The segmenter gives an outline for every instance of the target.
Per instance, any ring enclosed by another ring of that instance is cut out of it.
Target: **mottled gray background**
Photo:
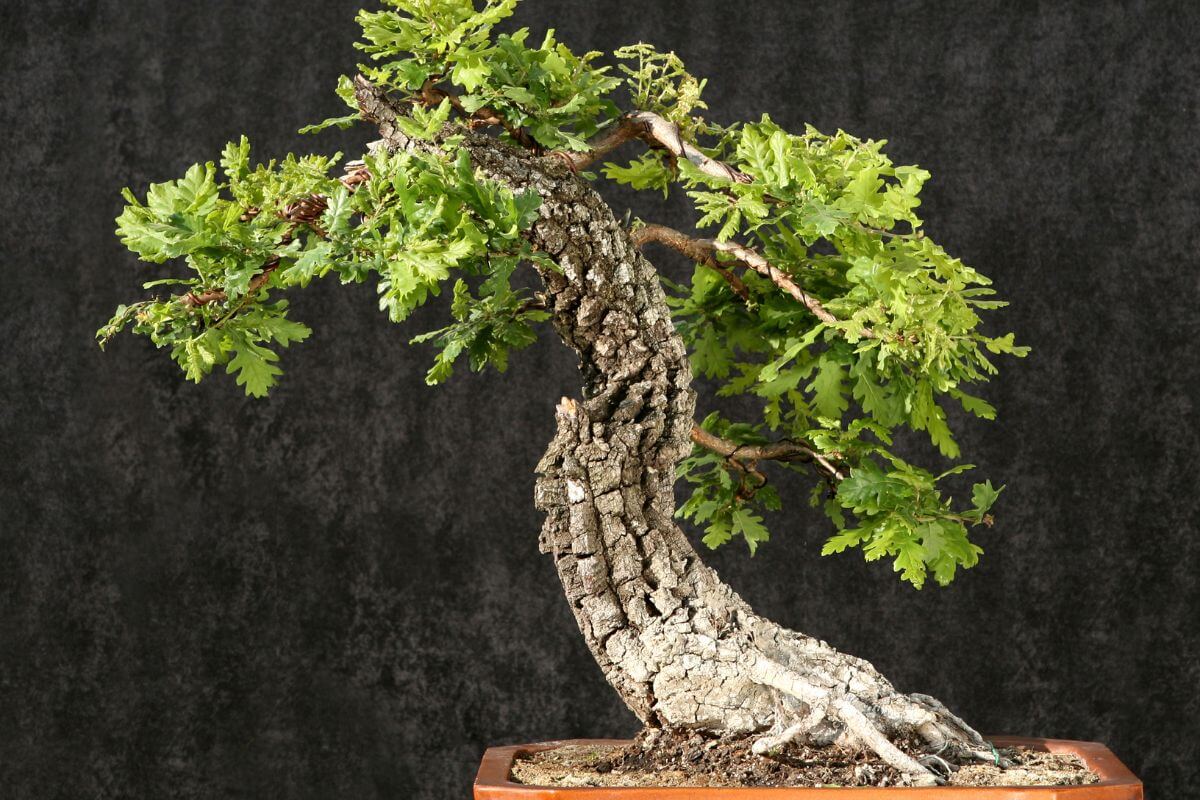
[[[559,737],[627,735],[636,727],[589,659],[535,540],[540,517],[531,506],[532,468],[551,431],[553,402],[578,388],[572,360],[549,334],[505,375],[466,376],[437,391],[421,385],[431,355],[404,342],[439,318],[436,310],[399,331],[375,311],[372,287],[316,286],[294,302],[318,333],[286,356],[287,380],[269,401],[251,402],[223,375],[196,388],[143,340],[121,341],[102,355],[91,333],[150,276],[111,236],[120,187],[169,178],[245,131],[263,154],[361,144],[363,132],[302,139],[291,132],[340,108],[330,91],[338,72],[353,68],[356,0],[4,2],[0,5],[0,222],[4,284],[0,300],[0,795],[15,798],[464,798],[485,745]],[[537,27],[550,20],[577,50],[648,39],[678,51],[710,82],[714,118],[726,121],[771,112],[777,121],[889,138],[892,156],[933,170],[924,210],[932,234],[994,278],[1013,305],[1004,318],[1036,352],[988,391],[1002,418],[963,430],[964,448],[987,475],[1008,483],[982,564],[949,590],[905,588],[884,566],[816,555],[824,526],[803,514],[776,523],[776,539],[752,560],[735,546],[711,559],[766,614],[871,659],[902,687],[938,694],[984,731],[1104,740],[1145,780],[1154,798],[1196,793],[1200,610],[1197,394],[1198,76],[1200,17],[1192,3],[666,2],[527,0],[522,19]],[[686,225],[685,206],[637,199],[644,217]]]

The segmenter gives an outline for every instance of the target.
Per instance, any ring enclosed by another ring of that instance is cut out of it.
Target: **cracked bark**
[[[867,662],[759,616],[702,561],[674,521],[674,467],[690,451],[695,399],[685,347],[673,327],[656,272],[597,193],[557,158],[538,157],[460,127],[464,146],[482,173],[517,190],[534,189],[543,199],[540,216],[528,235],[534,245],[552,256],[562,271],[541,270],[548,306],[561,339],[577,353],[583,380],[581,400],[564,399],[557,407],[557,432],[537,468],[536,504],[547,515],[538,543],[551,556],[582,635],[609,683],[645,725],[763,734],[763,742],[774,747],[784,738],[804,736],[814,742],[852,742],[872,749],[920,784],[935,780],[931,772],[888,740],[914,736],[933,747],[992,759],[990,748],[977,733],[931,697],[901,694]],[[399,106],[361,80],[357,89],[364,116],[378,125],[386,147],[400,149],[430,146],[409,139],[392,124]]]

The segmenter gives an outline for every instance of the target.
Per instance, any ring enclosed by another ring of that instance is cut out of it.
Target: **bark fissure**
[[[540,268],[548,308],[561,339],[577,353],[583,378],[582,400],[563,399],[556,409],[557,432],[537,468],[536,504],[547,515],[538,544],[552,558],[580,630],[606,679],[646,725],[809,737],[812,741],[853,741],[876,750],[921,783],[934,780],[930,771],[888,741],[897,734],[918,734],[932,745],[982,751],[987,748],[977,734],[933,700],[900,694],[868,663],[759,616],[701,560],[674,521],[674,470],[690,450],[695,404],[685,346],[673,327],[657,274],[600,196],[559,158],[535,156],[474,132],[458,130],[478,169],[515,190],[536,190],[542,197],[541,215],[528,234],[532,244],[552,257],[559,269]],[[359,99],[365,116],[379,125],[385,147],[430,147],[408,139],[393,125],[397,108],[388,98],[360,80]]]

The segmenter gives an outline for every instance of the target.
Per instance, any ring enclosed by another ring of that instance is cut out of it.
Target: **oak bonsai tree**
[[[222,366],[250,396],[263,397],[280,378],[280,351],[311,332],[290,316],[286,295],[321,279],[375,283],[381,310],[397,323],[444,290],[452,297],[446,326],[413,338],[436,349],[427,383],[446,382],[456,366],[505,368],[511,353],[535,342],[537,326],[548,322],[579,358],[583,393],[557,407],[557,433],[537,468],[536,503],[546,514],[539,547],[552,558],[581,632],[609,683],[647,727],[756,735],[755,752],[766,753],[793,741],[849,744],[871,750],[915,785],[937,782],[948,758],[994,760],[995,749],[932,696],[900,693],[868,663],[759,616],[700,559],[676,520],[694,523],[710,549],[740,539],[752,552],[769,539],[764,514],[805,499],[829,516],[825,554],[857,549],[870,561],[886,561],[912,586],[949,583],[981,556],[971,532],[989,524],[999,488],[975,482],[969,503],[954,502],[941,491],[944,478],[965,471],[944,410],[951,403],[987,420],[996,412],[973,388],[995,375],[994,354],[1024,355],[1012,335],[988,336],[978,314],[1001,306],[986,278],[926,236],[917,212],[928,171],[891,163],[881,141],[781,127],[768,118],[725,126],[706,119],[701,81],[674,54],[643,44],[579,56],[549,33],[537,41],[526,28],[497,32],[519,0],[386,0],[384,9],[359,13],[367,64],[338,82],[348,113],[304,130],[368,123],[381,137],[357,158],[306,154],[255,164],[245,137],[179,179],[150,186],[143,198],[127,190],[116,229],[124,244],[145,262],[171,265],[157,297],[121,306],[98,334],[101,344],[125,329],[147,336],[197,382]],[[619,216],[597,192],[607,181],[654,193],[683,192],[696,209],[696,234]],[[696,417],[695,375],[762,410],[752,418]],[[893,450],[894,432],[920,431],[951,466],[936,475]],[[649,260],[657,248],[676,251],[695,263],[689,282],[667,281]],[[773,471],[799,472],[812,485],[805,498],[785,497],[769,479]],[[520,290],[526,270],[536,271],[541,291]],[[675,484],[690,484],[690,498],[676,509]]]

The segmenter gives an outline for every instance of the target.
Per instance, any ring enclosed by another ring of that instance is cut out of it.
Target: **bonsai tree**
[[[290,318],[286,295],[319,279],[376,283],[380,309],[397,323],[444,290],[451,295],[447,325],[413,338],[436,349],[426,381],[441,384],[458,365],[504,370],[511,353],[535,342],[537,326],[549,322],[579,358],[583,394],[557,406],[557,432],[537,468],[536,503],[546,514],[539,545],[553,560],[580,631],[610,684],[646,726],[756,735],[758,754],[793,741],[852,743],[873,751],[917,785],[936,782],[946,756],[993,760],[996,752],[977,732],[929,695],[900,693],[868,663],[758,615],[701,560],[675,520],[696,524],[710,549],[739,539],[753,552],[769,539],[764,514],[792,502],[769,481],[773,472],[797,472],[812,483],[808,499],[830,518],[824,555],[857,548],[868,561],[885,560],[911,585],[948,584],[982,554],[970,532],[988,524],[999,489],[979,481],[964,505],[942,494],[943,479],[967,470],[946,420],[948,402],[989,420],[996,412],[972,391],[996,372],[992,354],[1024,355],[1011,336],[981,333],[979,313],[1000,307],[987,279],[925,236],[917,211],[928,171],[891,163],[880,141],[780,127],[769,118],[725,126],[702,118],[704,85],[675,55],[642,43],[616,50],[607,65],[599,53],[576,54],[549,32],[537,42],[526,28],[497,33],[519,0],[386,0],[384,9],[359,13],[368,63],[336,87],[350,112],[304,130],[369,123],[381,136],[359,158],[296,154],[256,165],[245,137],[175,181],[151,185],[142,200],[127,189],[117,234],[140,259],[172,270],[144,288],[171,286],[167,294],[122,306],[97,335],[102,345],[123,329],[147,336],[197,382],[222,366],[250,396],[263,397],[280,378],[280,350],[309,336],[309,327]],[[601,177],[640,191],[687,194],[703,235],[620,218],[597,191]],[[698,420],[692,381],[698,374],[717,386],[720,396],[752,398],[762,412],[739,420],[714,412]],[[892,435],[905,429],[921,432],[952,466],[936,474],[895,452]],[[689,283],[664,279],[647,257],[657,248],[676,251],[695,263]],[[529,269],[541,280],[541,292],[518,289]],[[690,484],[691,497],[676,509],[676,481]]]

